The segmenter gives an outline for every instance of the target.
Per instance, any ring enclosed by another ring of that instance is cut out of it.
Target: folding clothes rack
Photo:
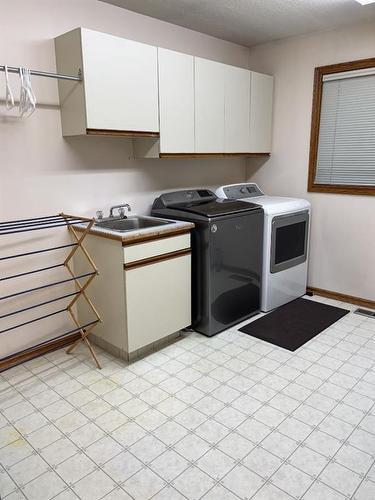
[[[98,311],[86,293],[86,290],[92,281],[98,274],[98,270],[83,243],[94,222],[93,219],[60,213],[56,215],[28,219],[0,222],[0,236],[57,228],[66,226],[71,233],[75,241],[74,243],[40,249],[8,256],[0,256],[0,261],[2,261],[69,248],[71,249],[64,261],[56,264],[0,278],[0,282],[23,276],[31,275],[60,267],[65,267],[69,274],[69,278],[16,292],[9,295],[0,296],[0,301],[51,287],[72,282],[76,285],[76,291],[56,297],[52,299],[7,313],[0,316],[0,325],[2,319],[50,304],[66,298],[71,299],[66,307],[4,329],[0,329],[0,334],[2,334],[65,312],[69,314],[76,327],[57,336],[16,354],[23,354],[56,340],[64,338],[79,332],[81,336],[65,352],[70,353],[81,341],[86,344],[98,368],[102,368],[88,337],[90,333],[101,320]],[[83,325],[80,324],[73,307],[82,296],[95,316],[95,320]],[[74,275],[71,264],[72,259],[78,249],[82,251],[93,271],[78,275]],[[78,236],[73,226],[79,223],[87,223],[85,230]],[[84,284],[80,283],[79,279],[85,279]]]

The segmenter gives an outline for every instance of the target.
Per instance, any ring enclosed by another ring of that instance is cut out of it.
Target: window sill
[[[361,195],[366,195],[375,196],[375,186],[356,186],[348,185],[314,184],[309,184],[308,188],[308,192],[314,192],[327,193],[338,194]]]

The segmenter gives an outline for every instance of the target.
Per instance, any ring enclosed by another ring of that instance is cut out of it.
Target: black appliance
[[[167,192],[154,200],[151,215],[177,220],[191,221],[196,225],[192,232],[192,327],[200,333],[211,336],[257,313],[260,307],[260,292],[262,265],[263,222],[264,216],[262,207],[252,203],[218,198],[213,192],[204,189]]]

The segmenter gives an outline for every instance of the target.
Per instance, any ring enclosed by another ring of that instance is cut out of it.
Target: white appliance
[[[221,198],[242,200],[261,205],[264,211],[263,258],[261,293],[261,310],[266,312],[293,300],[305,294],[307,281],[309,234],[309,227],[311,208],[310,202],[302,199],[270,196],[265,195],[255,183],[242,183],[222,186],[216,190],[216,195]]]

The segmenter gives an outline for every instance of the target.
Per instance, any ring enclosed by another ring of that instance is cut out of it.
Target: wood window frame
[[[313,101],[312,108],[310,144],[308,183],[308,192],[332,193],[358,195],[371,195],[375,196],[375,186],[320,184],[315,183],[319,137],[322,98],[323,80],[324,75],[371,68],[375,67],[375,58],[371,58],[318,67],[315,68],[314,75]]]

